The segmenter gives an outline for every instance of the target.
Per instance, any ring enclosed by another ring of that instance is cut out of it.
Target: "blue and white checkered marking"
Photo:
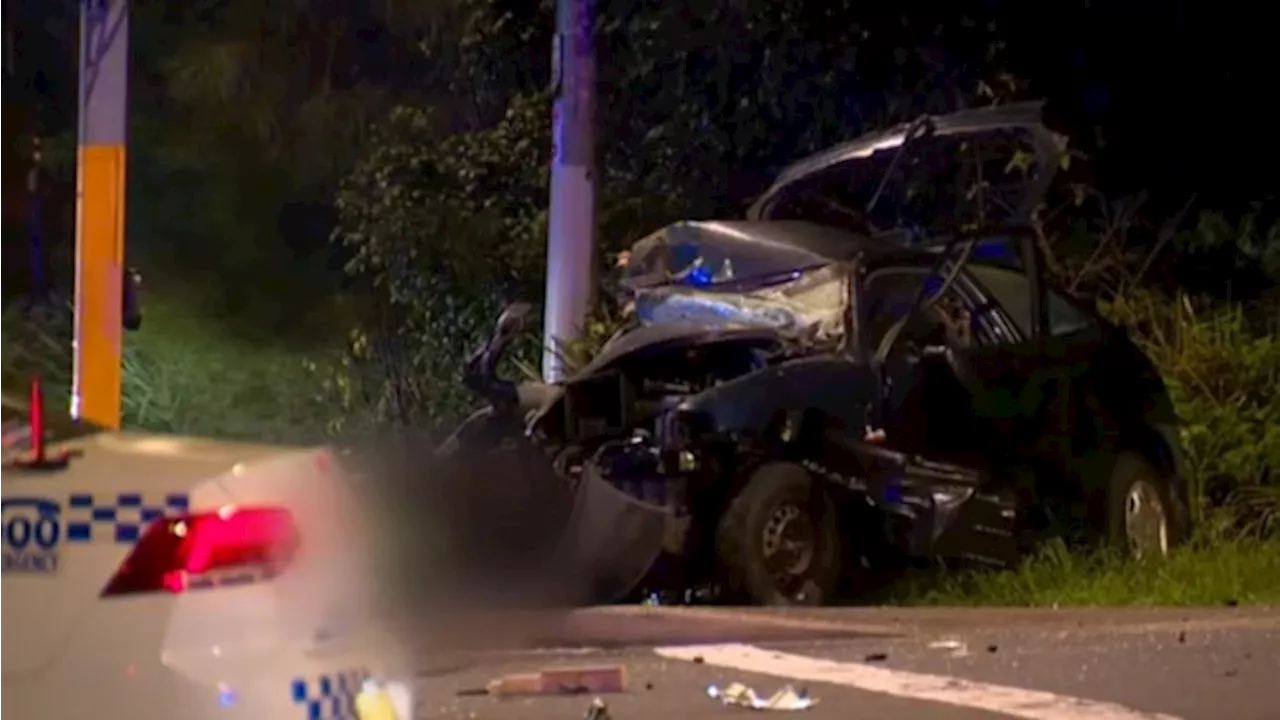
[[[295,678],[291,684],[291,690],[293,703],[305,709],[304,720],[357,720],[355,701],[364,681],[371,676],[365,668],[350,668],[310,678],[302,677]]]
[[[110,495],[72,494],[68,497],[67,506],[66,541],[73,543],[88,543],[96,541],[111,541],[121,544],[131,544],[137,542],[145,528],[153,522],[165,517],[174,517],[185,513],[189,508],[189,495],[176,493],[145,496],[141,493],[127,492]]]

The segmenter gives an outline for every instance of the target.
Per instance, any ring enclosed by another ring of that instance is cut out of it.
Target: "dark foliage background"
[[[159,430],[296,441],[362,433],[392,423],[436,428],[470,406],[457,383],[459,363],[505,301],[541,296],[546,218],[551,3],[507,0],[133,0],[128,257],[146,276],[148,323],[125,347],[126,423]],[[1274,327],[1280,259],[1275,180],[1265,160],[1280,150],[1270,130],[1267,24],[1196,1],[1016,3],[994,0],[885,6],[841,0],[709,0],[645,3],[599,0],[601,260],[671,219],[737,215],[783,163],[827,144],[923,112],[1047,96],[1053,122],[1072,139],[1070,172],[1043,217],[1058,280],[1074,292],[1098,297],[1109,314],[1131,326],[1169,378],[1184,416],[1198,483],[1216,485],[1256,527],[1273,527],[1280,448],[1280,349]],[[69,374],[69,295],[73,230],[76,3],[12,0],[5,5],[4,364],[6,388],[37,371],[56,387]],[[31,307],[33,258],[49,279],[51,298]],[[589,343],[609,330],[609,309],[603,307],[587,332]],[[38,137],[44,157],[33,166],[32,147]],[[34,192],[23,181],[34,166]]]

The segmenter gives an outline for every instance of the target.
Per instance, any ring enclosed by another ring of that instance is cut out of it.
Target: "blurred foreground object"
[[[412,692],[405,683],[393,681],[385,682],[365,680],[356,698],[355,705],[357,720],[413,720],[413,699]]]

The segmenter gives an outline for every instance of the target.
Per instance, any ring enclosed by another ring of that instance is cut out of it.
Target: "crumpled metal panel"
[[[844,312],[848,296],[847,279],[836,266],[829,266],[802,273],[796,272],[794,280],[745,292],[693,288],[682,286],[666,286],[640,291],[634,300],[637,317],[644,324],[692,324],[713,327],[728,325],[766,327],[790,333],[812,334],[818,339],[835,339],[842,333]]]
[[[619,600],[636,588],[649,572],[662,552],[667,526],[671,519],[670,512],[664,507],[644,502],[622,491],[603,478],[589,466],[583,473],[561,551],[557,555],[562,587],[577,589],[570,596],[591,603],[607,603]]]
[[[546,456],[526,442],[517,442],[513,448],[467,448],[447,458],[419,459],[398,467],[393,461],[370,470],[381,476],[376,496],[367,499],[380,507],[384,541],[375,565],[383,571],[381,591],[389,609],[409,614],[413,608],[458,604],[487,609],[574,606],[613,602],[630,593],[646,576],[663,550],[670,514],[665,507],[641,501],[614,486],[588,465],[577,484],[556,473]]]

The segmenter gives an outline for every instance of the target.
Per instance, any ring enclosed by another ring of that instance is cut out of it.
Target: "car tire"
[[[1105,541],[1111,547],[1128,553],[1135,557],[1147,557],[1154,553],[1163,556],[1171,548],[1183,540],[1186,532],[1185,519],[1188,515],[1181,499],[1175,491],[1174,484],[1141,455],[1131,452],[1121,452],[1112,467],[1106,490]]]
[[[814,606],[829,603],[833,600],[840,574],[840,536],[837,511],[831,497],[818,486],[803,468],[790,463],[770,463],[759,467],[729,504],[716,528],[716,551],[730,587],[755,604],[773,606]],[[794,589],[781,587],[770,567],[766,551],[766,532],[772,532],[779,514],[796,512],[805,536],[812,539],[813,546],[804,569],[788,576],[788,584],[794,583]]]

